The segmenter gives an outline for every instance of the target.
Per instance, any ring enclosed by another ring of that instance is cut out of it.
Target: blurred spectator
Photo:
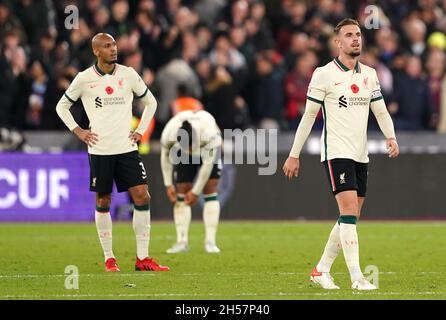
[[[38,45],[39,42],[42,36],[46,34],[51,34],[51,36],[55,37],[57,32],[55,25],[55,14],[52,1],[38,0],[20,0],[16,2],[16,10],[18,19],[20,19],[28,38],[28,42],[31,46]]]
[[[189,64],[191,61],[190,59],[194,52],[194,44],[191,42],[190,47],[183,48],[182,58],[173,60],[161,68],[157,73],[154,85],[155,86],[154,90],[158,96],[158,106],[155,118],[164,124],[169,120],[170,114],[169,104],[176,98],[176,88],[181,83],[187,84],[188,89],[192,96],[197,98],[201,98],[201,88],[199,80],[196,74]]]
[[[260,53],[257,57],[257,71],[258,77],[255,94],[255,112],[256,118],[259,122],[259,126],[263,128],[279,128],[283,117],[284,109],[284,88],[283,84],[284,76],[284,72],[280,66],[273,64],[271,55],[265,53]]]
[[[26,127],[30,129],[34,129],[41,128],[42,124],[42,114],[44,103],[44,99],[47,88],[48,79],[48,75],[45,71],[42,63],[38,59],[31,64],[31,93],[29,97],[28,107],[26,111]]]
[[[203,106],[200,101],[190,96],[189,95],[187,91],[187,86],[184,84],[179,84],[177,88],[177,98],[172,102],[171,107],[172,112],[171,110],[173,116],[183,111],[196,111],[204,109]]]
[[[405,36],[407,37],[408,41],[407,46],[406,44],[406,49],[409,54],[414,55],[420,57],[424,60],[427,47],[426,42],[426,26],[422,20],[418,19],[412,19],[407,21],[403,27],[405,32]]]
[[[285,65],[287,70],[292,70],[294,67],[296,58],[304,53],[308,51],[309,45],[309,38],[307,34],[302,32],[296,32],[291,35],[291,39],[289,49],[286,53],[284,58],[285,60]]]
[[[12,30],[17,30],[21,42],[27,42],[27,37],[25,31],[21,22],[11,11],[12,7],[10,2],[4,0],[0,2],[0,39],[4,39],[6,34],[7,33]]]
[[[389,111],[394,117],[396,130],[423,130],[432,128],[432,117],[434,113],[434,107],[427,82],[421,79],[422,66],[420,58],[416,56],[411,56],[406,59],[405,73],[396,77],[394,86],[395,90],[393,101],[389,106]]]
[[[226,0],[197,0],[192,9],[198,14],[200,21],[204,23],[207,27],[213,27],[215,23],[218,19],[222,8],[224,8]]]
[[[444,71],[441,52],[446,50],[446,1],[428,0],[357,1],[351,0],[283,0],[277,1],[255,0],[59,0],[0,0],[0,122],[8,126],[61,129],[54,106],[78,70],[83,70],[96,62],[91,50],[91,37],[98,32],[110,33],[116,38],[119,51],[119,62],[133,66],[142,76],[147,85],[152,86],[159,103],[157,131],[171,116],[170,104],[177,98],[177,86],[184,83],[190,96],[200,100],[206,108],[212,109],[214,114],[225,127],[238,127],[246,125],[248,113],[257,125],[273,127],[294,127],[302,110],[305,87],[316,54],[319,66],[327,63],[339,53],[332,39],[334,25],[344,17],[357,18],[363,26],[370,19],[365,7],[373,3],[378,10],[378,29],[363,28],[364,50],[361,60],[377,70],[385,100],[402,127],[446,130],[446,117],[443,104]],[[79,29],[65,28],[65,7],[75,5],[80,9]],[[405,55],[417,56],[426,67],[428,77],[422,77],[415,62],[413,66],[407,65]],[[89,125],[80,103],[76,103],[71,110],[80,123]],[[28,61],[39,61],[46,75],[46,89],[42,103],[37,92],[44,87],[40,67]],[[423,105],[418,102],[426,88],[430,88],[431,106]],[[412,92],[413,100],[407,97],[408,92]],[[31,116],[26,112],[30,107],[32,101]]]
[[[444,74],[445,70],[446,57],[444,51],[437,49],[431,51],[428,56],[426,64],[426,68],[428,73],[428,82],[433,103],[434,107],[434,114],[432,120],[432,126],[436,128],[440,132],[445,132],[443,127],[442,129],[439,122],[445,111],[446,105],[444,106],[446,99],[446,78]]]
[[[309,51],[300,57],[295,59],[295,67],[286,75],[285,82],[286,108],[286,117],[290,130],[296,130],[302,116],[305,110],[308,86],[310,82],[312,74],[318,63],[317,58],[313,51]]]
[[[247,119],[247,114],[246,105],[243,99],[237,95],[237,88],[234,82],[234,78],[224,65],[219,65],[214,68],[212,73],[206,84],[206,95],[207,97],[205,109],[215,117],[217,124],[221,129],[229,129],[242,128],[246,125]]]

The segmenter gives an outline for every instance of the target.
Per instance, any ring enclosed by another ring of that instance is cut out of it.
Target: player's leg
[[[363,205],[364,205],[365,197],[361,197],[359,196],[357,197],[358,205],[358,221],[359,219],[360,218]]]
[[[110,213],[111,195],[110,193],[96,193],[96,201],[95,222],[98,235],[103,250],[105,261],[105,270],[111,272],[120,271],[115,258],[112,248],[112,221]]]
[[[188,240],[189,228],[191,221],[191,206],[185,203],[185,195],[192,189],[194,178],[198,170],[198,166],[192,163],[186,164],[181,163],[174,166],[175,185],[177,194],[177,200],[173,208],[174,221],[176,230],[177,240],[175,244],[171,248],[167,249],[166,253],[174,253],[187,252],[189,249]]]
[[[104,255],[105,261],[105,270],[113,272],[119,270],[112,248],[112,221],[110,213],[111,197],[113,182],[113,174],[114,160],[113,156],[107,156],[89,155],[90,171],[90,191],[96,192],[96,200],[95,223],[98,235]]]
[[[337,220],[330,233],[321,258],[316,266],[312,271],[310,279],[321,286],[326,289],[339,289],[339,287],[335,284],[333,279],[330,274],[331,268],[340,251],[343,249],[340,240],[340,228],[339,221]],[[344,188],[344,183],[340,183],[341,181],[337,177],[341,178],[340,175],[346,171],[343,169],[344,163],[336,159],[328,161],[324,161],[324,165],[331,190],[333,194],[339,192],[339,188]]]
[[[341,192],[336,195],[336,199],[338,204],[340,215],[339,219],[340,225],[340,237],[345,259],[350,275],[352,283],[352,288],[362,290],[372,290],[377,288],[367,281],[361,271],[359,260],[359,243],[356,225],[361,210],[363,205],[366,191],[367,175],[367,164],[361,164],[362,169],[358,169],[358,164],[353,161],[354,175],[349,174],[355,182],[350,185],[355,186],[356,190],[349,190]]]
[[[174,221],[176,230],[177,240],[175,244],[165,252],[170,253],[174,253],[187,252],[189,249],[188,240],[189,228],[191,221],[191,207],[184,202],[185,194],[192,189],[192,182],[177,182],[176,185],[177,196],[177,200],[173,207]]]
[[[216,235],[219,221],[220,211],[220,205],[218,199],[218,188],[219,178],[213,178],[211,173],[211,177],[203,189],[204,199],[205,202],[203,208],[203,218],[205,229],[205,248],[206,252],[211,253],[219,253],[220,251],[216,244]]]
[[[150,228],[150,197],[148,189],[148,186],[146,184],[134,186],[129,188],[128,191],[133,201],[134,206],[133,213],[133,219],[132,224],[136,239],[137,257],[142,260],[149,256]]]
[[[128,191],[134,203],[133,218],[133,228],[136,239],[136,246],[137,252],[136,257],[135,270],[140,271],[166,271],[170,268],[158,264],[150,257],[149,253],[150,231],[150,196],[147,183],[147,173],[143,163],[137,151],[128,153],[115,156],[117,157],[114,174],[118,192]]]

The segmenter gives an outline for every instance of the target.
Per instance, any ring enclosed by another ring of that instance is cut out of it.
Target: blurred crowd
[[[172,107],[179,98],[190,97],[200,100],[204,108],[213,114],[222,129],[254,127],[295,130],[304,111],[308,84],[315,67],[326,64],[338,54],[333,42],[333,28],[342,18],[351,17],[358,19],[362,25],[370,21],[371,17],[367,5],[374,5],[376,29],[363,28],[364,48],[361,61],[377,70],[385,100],[397,130],[428,130],[446,133],[446,80],[445,76],[446,24],[446,1],[422,0],[361,1],[355,0],[143,0],[60,0],[0,0],[0,127],[16,128],[20,130],[56,130],[65,128],[55,113],[56,104],[77,73],[95,63],[91,48],[91,37],[98,32],[108,32],[116,38],[119,52],[119,63],[134,67],[158,99],[155,132],[157,136],[172,114]],[[71,108],[75,118],[82,126],[88,126],[88,120],[79,102]],[[72,4],[79,10],[79,20],[75,21],[69,9]],[[376,121],[371,116],[370,129],[377,129]],[[322,118],[318,116],[316,127],[321,128]],[[73,29],[67,23],[78,22]]]

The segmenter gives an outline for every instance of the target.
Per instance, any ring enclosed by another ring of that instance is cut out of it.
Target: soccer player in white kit
[[[209,253],[219,253],[220,249],[216,246],[216,235],[220,212],[217,190],[219,179],[221,175],[221,167],[220,150],[222,142],[221,133],[212,115],[204,110],[197,111],[183,111],[174,116],[166,125],[162,133],[161,140],[162,149],[161,154],[161,165],[164,182],[169,200],[174,204],[174,221],[176,226],[177,242],[166,253],[176,253],[188,251],[188,232],[191,219],[191,206],[196,203],[200,194],[204,194],[203,218],[205,229],[205,250]]]
[[[362,44],[361,32],[358,21],[351,19],[344,19],[335,28],[335,41],[340,55],[324,66],[315,69],[308,89],[306,109],[296,133],[294,143],[288,158],[284,164],[283,171],[288,178],[297,177],[300,165],[299,158],[302,147],[310,132],[318,112],[322,106],[324,121],[324,126],[321,138],[321,160],[324,164],[332,192],[335,196],[338,205],[340,216],[331,232],[323,254],[319,262],[312,272],[309,279],[327,289],[339,289],[330,274],[330,268],[342,248],[351,279],[353,289],[364,290],[372,290],[377,288],[365,278],[360,269],[358,237],[356,229],[356,223],[365,199],[368,169],[367,130],[369,108],[373,112],[386,139],[386,143],[390,158],[398,157],[399,151],[392,121],[381,94],[378,78],[374,69],[358,62]]]
[[[168,267],[159,265],[149,254],[150,226],[150,198],[147,182],[147,174],[138,152],[136,143],[140,140],[148,126],[156,110],[157,102],[141,78],[133,68],[117,64],[117,47],[116,42],[110,34],[100,33],[92,38],[92,48],[97,60],[96,64],[77,75],[58,103],[56,109],[59,116],[70,130],[82,141],[88,145],[90,169],[90,191],[96,192],[96,205],[95,220],[98,234],[105,258],[105,271],[114,272],[120,271],[112,249],[112,221],[110,215],[110,209],[112,186],[114,180],[119,192],[128,191],[134,201],[133,226],[136,238],[136,253],[135,271],[169,271]],[[74,119],[69,110],[73,103],[80,98],[90,122],[90,129],[81,129]],[[146,105],[139,126],[133,131],[131,130],[132,110],[132,103],[134,96],[139,99]]]

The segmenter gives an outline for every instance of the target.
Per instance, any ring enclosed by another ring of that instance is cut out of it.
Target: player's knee
[[[97,199],[96,203],[98,207],[105,208],[109,208],[111,203],[111,198],[106,196],[107,197],[101,197],[97,198]]]
[[[144,189],[140,190],[135,190],[132,195],[133,195],[133,199],[135,203],[140,204],[145,204],[150,203],[151,198],[149,193]]]
[[[341,212],[339,213],[346,215],[353,215],[358,216],[359,214],[359,210],[357,205],[351,204],[353,205],[348,205],[344,206],[341,208],[340,209]]]

